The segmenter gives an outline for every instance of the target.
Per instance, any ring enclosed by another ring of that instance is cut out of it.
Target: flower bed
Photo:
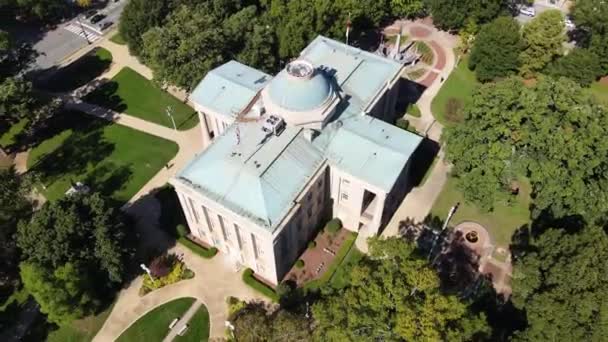
[[[173,284],[185,279],[190,279],[194,277],[194,272],[187,268],[184,262],[179,259],[175,254],[170,254],[158,257],[151,262],[149,267],[150,271],[149,275],[144,275],[144,279],[140,291],[140,295],[142,296],[152,291],[168,285]]]

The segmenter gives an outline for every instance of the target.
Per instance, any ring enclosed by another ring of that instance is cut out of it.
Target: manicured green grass
[[[253,269],[248,268],[242,273],[242,278],[243,282],[252,288],[270,299],[274,302],[278,302],[279,297],[275,290],[263,283],[256,279],[253,275]]]
[[[177,336],[173,341],[184,342],[199,342],[208,341],[210,325],[209,320],[209,314],[207,309],[203,304],[196,312],[192,317],[188,324],[189,326],[187,332],[182,336]]]
[[[425,68],[419,68],[412,71],[406,73],[407,78],[414,81],[422,77],[427,71]]]
[[[592,83],[589,89],[590,93],[594,94],[598,100],[608,106],[608,84],[605,83],[595,82],[593,83]]]
[[[126,42],[122,36],[118,31],[117,33],[113,35],[110,39],[111,42],[121,45],[125,45],[126,43]]]
[[[415,104],[410,104],[410,105],[407,110],[407,113],[412,116],[415,117],[420,117],[421,115],[421,113],[419,107],[414,103]]]
[[[52,332],[48,335],[47,342],[86,342],[91,341],[106,321],[112,310],[113,306],[110,306],[109,308],[99,314],[86,317],[82,319],[76,320],[65,325],[59,327],[59,329]]]
[[[92,103],[108,108],[118,112],[124,112],[130,115],[155,123],[168,127],[173,128],[172,120],[167,116],[166,111],[169,105],[172,109],[172,114],[178,130],[186,130],[195,126],[198,122],[198,116],[193,109],[168,93],[163,91],[147,79],[128,67],[125,67],[109,82],[105,84],[86,96],[85,101]]]
[[[29,120],[24,118],[10,126],[7,131],[0,135],[0,147],[7,147],[17,142],[17,138],[20,133],[24,130]]]
[[[468,69],[468,57],[463,57],[456,68],[445,81],[439,92],[432,101],[431,109],[433,114],[438,121],[444,125],[453,125],[458,123],[463,120],[463,116],[457,117],[446,117],[446,106],[450,98],[458,99],[464,105],[470,102],[472,95],[477,87],[480,83],[476,79],[474,73]]]
[[[428,44],[423,41],[417,41],[415,44],[417,50],[420,55],[420,60],[424,63],[428,65],[432,65],[433,63],[434,58],[434,54],[432,49]]]
[[[178,150],[176,143],[78,112],[64,112],[54,118],[48,131],[41,135],[42,141],[30,151],[27,167],[39,173],[44,185],[43,194],[50,200],[55,200],[63,196],[73,183],[82,182],[95,191],[107,196],[120,203],[126,202],[162,168],[171,160]]]
[[[213,247],[208,249],[201,246],[192,241],[186,237],[179,237],[177,240],[180,244],[187,248],[194,253],[206,259],[213,258],[218,252],[217,248]]]
[[[172,320],[177,317],[181,317],[190,308],[196,299],[188,297],[189,298],[181,298],[171,301],[156,308],[146,314],[130,326],[116,341],[119,342],[158,342],[162,341],[169,331],[168,327]]]
[[[98,47],[89,53],[59,70],[48,80],[42,85],[44,88],[54,92],[67,92],[78,88],[90,82],[107,70],[110,66],[112,62],[112,54],[104,48]]]
[[[340,266],[336,271],[330,281],[330,285],[334,288],[339,289],[346,287],[350,282],[350,276],[353,269],[359,262],[363,258],[365,254],[360,251],[356,247],[352,247],[342,262]]]
[[[314,290],[319,288],[327,284],[333,276],[336,271],[341,267],[346,256],[353,247],[357,237],[357,233],[349,232],[342,245],[338,251],[332,263],[329,265],[327,269],[320,278],[311,281],[305,284],[303,287],[308,290]]]
[[[525,224],[529,223],[530,217],[529,205],[531,201],[530,197],[531,187],[527,180],[520,182],[520,191],[513,205],[496,204],[493,212],[484,212],[472,204],[465,202],[463,195],[457,187],[457,179],[450,177],[442,190],[431,211],[431,216],[437,216],[441,221],[445,219],[451,207],[459,201],[460,205],[456,213],[450,221],[450,225],[454,226],[463,221],[474,221],[484,226],[488,231],[491,236],[492,241],[499,247],[508,248],[510,244],[513,232]]]

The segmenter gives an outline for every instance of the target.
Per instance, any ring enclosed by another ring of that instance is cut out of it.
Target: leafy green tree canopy
[[[490,211],[495,203],[508,201],[510,197],[510,184],[522,175],[529,177],[532,185],[533,216],[546,209],[555,217],[578,214],[591,221],[601,218],[608,210],[608,200],[606,192],[602,190],[608,187],[608,142],[606,138],[608,123],[608,111],[578,85],[569,79],[541,78],[535,86],[525,87],[519,79],[511,78],[503,81],[482,86],[473,97],[472,104],[465,109],[466,120],[463,124],[449,128],[445,134],[447,159],[454,164],[453,172],[459,179],[459,185],[466,199]]]
[[[516,73],[519,67],[519,56],[522,46],[519,24],[514,18],[502,16],[498,18],[482,27],[475,40],[471,53],[469,61],[469,68],[475,71],[477,79],[483,82],[489,81]]]
[[[542,69],[555,58],[562,55],[563,47],[562,45],[566,40],[563,14],[558,10],[549,10],[539,14],[534,19],[524,26],[523,33],[524,49],[521,54],[522,72],[525,76],[530,76]]]
[[[554,77],[566,77],[575,81],[583,86],[587,86],[597,79],[602,74],[602,70],[599,57],[593,52],[587,49],[581,48],[574,48],[571,52],[564,56],[559,58],[547,67],[546,73]]]
[[[575,0],[572,12],[573,19],[577,27],[585,28],[589,30],[594,34],[603,35],[608,33],[608,21],[605,19],[608,18],[608,2],[600,0]]]
[[[34,214],[30,222],[21,222],[18,227],[17,238],[17,243],[22,253],[22,260],[46,268],[54,269],[69,263],[77,265],[87,271],[91,277],[96,275],[100,285],[104,286],[121,282],[125,268],[125,263],[130,251],[126,243],[125,230],[121,215],[113,209],[108,207],[98,193],[88,196],[69,196],[58,201],[47,204]]]
[[[428,9],[433,18],[434,24],[441,29],[446,30],[459,30],[466,24],[467,20],[471,20],[478,24],[482,24],[490,21],[497,17],[502,10],[506,7],[508,1],[500,0],[428,0]]]
[[[270,313],[262,303],[248,303],[245,307],[238,311],[231,320],[235,328],[234,333],[236,340],[245,342],[274,341],[272,342],[289,341],[310,341],[312,337],[311,324],[310,320],[301,315],[295,314],[281,309]]]
[[[127,44],[131,53],[136,56],[141,56],[142,52],[142,35],[152,28],[161,25],[164,19],[169,13],[169,0],[130,0],[125,7],[122,12],[119,24],[119,32]]]
[[[410,18],[418,16],[424,13],[425,9],[425,5],[424,0],[391,0],[390,3],[392,14],[397,17],[404,18]]]
[[[514,304],[527,313],[528,327],[517,335],[516,340],[529,341],[601,341],[608,335],[608,305],[605,300],[608,296],[608,262],[608,239],[605,231],[597,227],[586,227],[580,230],[570,229],[549,229],[538,237],[531,246],[530,251],[515,261],[512,300]]]
[[[35,299],[40,306],[40,310],[47,315],[50,321],[60,324],[64,324],[94,312],[100,303],[92,298],[94,297],[89,276],[82,270],[70,263],[57,267],[54,271],[50,271],[46,268],[28,262],[20,264],[21,272],[21,277],[25,288]]]
[[[314,304],[312,309],[316,324],[315,337],[325,341],[394,340],[419,341],[436,341],[440,340],[459,341],[486,336],[489,330],[484,317],[472,313],[467,306],[454,296],[443,294],[440,290],[439,278],[435,271],[429,267],[427,261],[414,253],[414,246],[399,238],[391,238],[384,240],[376,239],[370,242],[370,256],[364,259],[351,273],[351,284],[338,296],[329,296]]]

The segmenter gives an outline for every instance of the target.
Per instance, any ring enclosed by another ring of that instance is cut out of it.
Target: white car
[[[519,12],[520,14],[532,17],[534,17],[536,14],[535,8],[532,6],[522,6],[521,8],[520,6]]]
[[[565,25],[566,29],[571,30],[575,29],[575,25],[571,18],[566,17],[565,20]]]

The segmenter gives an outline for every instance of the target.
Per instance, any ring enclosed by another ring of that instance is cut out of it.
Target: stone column
[[[205,114],[201,112],[199,112],[199,117],[201,128],[202,134],[203,146],[207,146],[211,141],[211,139],[209,129],[207,123],[207,119]]]

